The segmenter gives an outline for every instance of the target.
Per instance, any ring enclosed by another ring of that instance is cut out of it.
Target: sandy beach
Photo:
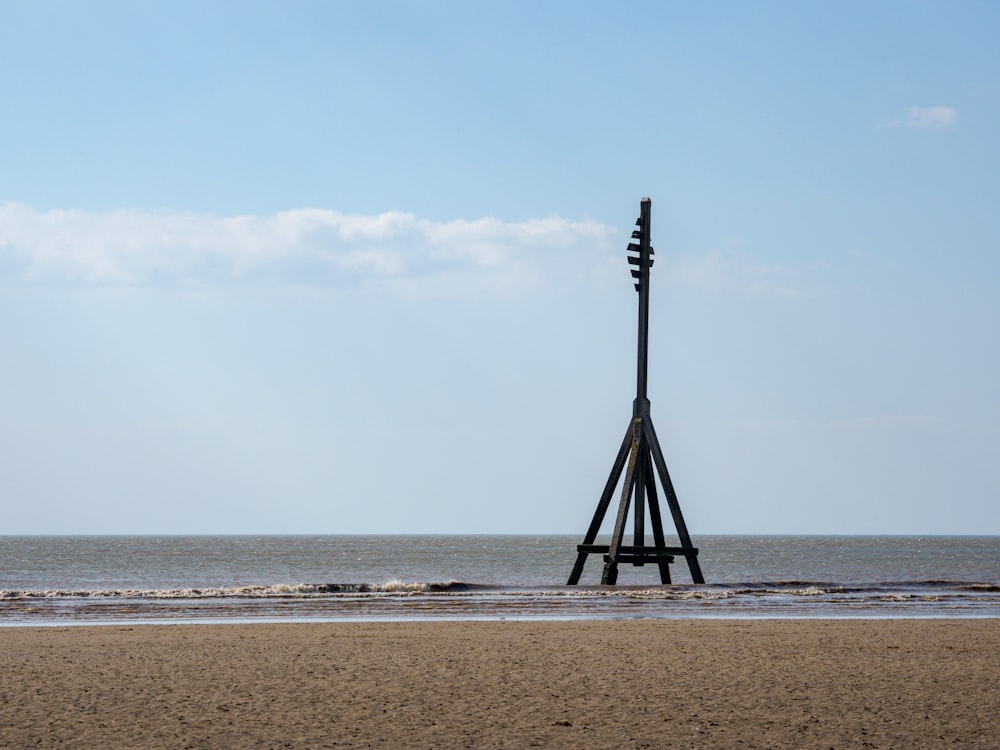
[[[0,629],[0,746],[7,748],[330,748],[335,747],[788,748],[997,748],[1000,739],[1000,620],[446,622],[125,626]]]

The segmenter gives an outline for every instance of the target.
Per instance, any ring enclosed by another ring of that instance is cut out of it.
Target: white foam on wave
[[[661,600],[672,601],[695,600],[719,600],[728,599],[733,592],[726,590],[669,589],[663,588],[650,588],[652,589],[626,590],[623,595],[628,598],[646,600]]]
[[[69,590],[56,589],[44,590],[0,590],[0,600],[23,599],[94,598],[182,599],[203,598],[245,598],[307,596],[316,593],[316,587],[306,584],[274,584],[272,585],[251,585],[235,587],[215,587],[172,589],[115,589]]]
[[[249,585],[230,587],[197,587],[170,589],[110,589],[76,590],[55,589],[43,590],[0,590],[0,600],[83,598],[101,599],[105,598],[158,599],[259,598],[305,598],[327,596],[413,595],[434,592],[447,593],[450,588],[461,583],[455,580],[439,583],[410,582],[394,579],[380,584],[293,584]]]
[[[387,593],[420,593],[425,592],[431,589],[431,585],[426,583],[409,582],[405,582],[398,579],[394,579],[379,585],[372,586],[372,591],[379,591]]]
[[[817,596],[831,593],[827,590],[813,586],[800,589],[794,589],[786,593],[789,593],[796,596]]]
[[[884,602],[903,602],[915,598],[909,594],[887,593],[878,598]]]

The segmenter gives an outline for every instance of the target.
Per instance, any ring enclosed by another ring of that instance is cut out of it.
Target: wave
[[[889,591],[958,590],[992,592],[1000,591],[1000,583],[935,579],[899,581],[885,581],[841,583],[821,581],[812,581],[788,580],[706,584],[707,586],[729,588],[737,588],[749,593],[760,591],[786,592],[797,590],[818,589],[825,593],[875,593]]]
[[[152,589],[84,589],[0,590],[0,601],[59,599],[122,599],[155,600],[212,599],[292,599],[362,597],[465,596],[517,598],[615,598],[639,600],[721,600],[736,597],[760,598],[779,597],[809,598],[818,597],[847,597],[880,598],[884,601],[901,601],[945,594],[982,596],[1000,592],[1000,584],[989,582],[931,580],[850,584],[793,580],[717,583],[702,585],[683,584],[638,586],[544,586],[528,587],[502,586],[453,580],[441,582],[408,582],[394,579],[383,583],[282,583],[254,585]]]
[[[476,586],[458,581],[424,583],[393,580],[381,584],[367,583],[341,583],[248,585],[244,586],[159,589],[109,589],[75,590],[52,589],[42,590],[0,590],[0,600],[81,598],[174,599],[213,599],[302,598],[334,594],[405,595],[469,591]]]
[[[958,587],[962,590],[981,592],[1000,592],[1000,584],[984,583],[969,583]]]

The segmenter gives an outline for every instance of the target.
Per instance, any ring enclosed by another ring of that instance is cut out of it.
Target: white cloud
[[[293,286],[342,290],[379,288],[410,298],[522,294],[581,283],[630,284],[624,257],[630,226],[614,227],[590,220],[574,221],[554,217],[509,223],[493,217],[435,222],[397,211],[373,215],[350,215],[322,209],[297,209],[266,216],[218,216],[209,214],[127,211],[38,210],[21,204],[1,204],[0,209],[0,286],[247,286],[260,287]],[[799,268],[753,262],[742,252],[715,252],[698,256],[674,252],[658,256],[662,282],[718,293],[752,296],[810,296],[810,271]]]
[[[957,121],[958,114],[954,108],[942,106],[934,107],[911,107],[908,111],[907,125],[916,128],[934,128],[938,129],[950,127]]]
[[[12,285],[63,283],[72,285],[243,284],[294,284],[342,288],[378,283],[412,291],[473,286],[480,291],[515,292],[553,281],[560,274],[597,272],[610,252],[619,247],[622,231],[597,222],[547,218],[508,223],[494,218],[434,222],[396,211],[375,215],[349,215],[322,209],[297,209],[266,216],[218,216],[207,214],[126,211],[94,212],[71,210],[40,211],[20,204],[0,204],[0,284]]]
[[[956,109],[946,106],[920,107],[915,106],[908,108],[906,117],[901,119],[893,119],[884,123],[882,127],[895,127],[902,126],[923,129],[945,129],[954,125],[958,119],[958,114]]]

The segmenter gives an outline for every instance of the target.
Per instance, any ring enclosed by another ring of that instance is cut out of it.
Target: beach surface
[[[998,748],[1000,739],[1000,619],[962,620],[685,620],[422,622],[103,626],[0,629],[0,748],[146,748],[529,748]]]

